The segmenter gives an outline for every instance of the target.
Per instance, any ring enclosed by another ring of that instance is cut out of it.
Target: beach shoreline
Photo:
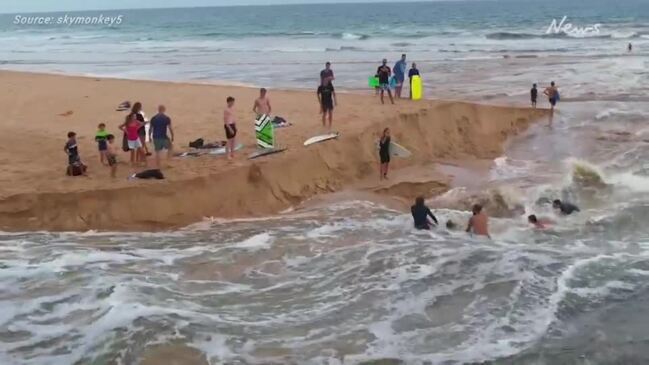
[[[315,91],[293,90],[269,90],[274,113],[294,124],[276,131],[277,141],[287,152],[248,161],[246,156],[255,150],[252,104],[258,93],[256,88],[197,83],[152,81],[0,71],[0,77],[5,85],[0,105],[6,111],[4,132],[0,137],[0,159],[5,167],[0,183],[0,229],[7,231],[78,231],[95,230],[150,231],[180,228],[207,218],[235,218],[269,216],[299,205],[310,198],[334,192],[357,191],[398,198],[405,202],[415,193],[430,197],[448,190],[449,180],[443,174],[426,170],[433,162],[452,159],[457,161],[495,158],[501,153],[507,138],[523,130],[531,123],[547,116],[548,110],[438,100],[400,101],[395,106],[382,104],[372,95],[342,93],[334,117],[334,129],[342,133],[338,139],[304,148],[303,141],[322,132]],[[129,181],[125,178],[132,173],[125,153],[119,153],[118,179],[112,180],[108,168],[100,165],[94,134],[98,123],[106,122],[108,131],[121,138],[117,128],[126,113],[114,111],[121,101],[141,101],[149,118],[159,104],[165,104],[174,124],[177,151],[184,151],[190,141],[200,138],[210,142],[224,139],[222,115],[227,95],[235,97],[238,122],[244,147],[231,164],[223,157],[174,158],[163,165],[165,181]],[[410,159],[393,159],[391,181],[380,184],[378,180],[378,155],[374,146],[380,132],[385,127],[391,127],[394,139],[414,153]],[[82,160],[89,166],[89,177],[65,177],[66,158],[63,148],[68,130],[77,132]]]

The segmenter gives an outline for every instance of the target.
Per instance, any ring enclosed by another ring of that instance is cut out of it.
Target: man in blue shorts
[[[405,74],[407,67],[406,58],[406,54],[402,54],[401,59],[395,64],[393,69],[395,78],[397,83],[395,90],[395,98],[401,98],[402,87],[405,79]]]
[[[387,90],[391,103],[394,104],[394,101],[390,90],[389,81],[391,74],[391,70],[389,66],[387,66],[387,59],[383,59],[382,64],[377,70],[377,74],[379,79],[379,83],[381,103],[384,104],[384,92]]]

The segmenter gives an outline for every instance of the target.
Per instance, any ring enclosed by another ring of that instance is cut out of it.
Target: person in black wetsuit
[[[575,212],[580,212],[580,208],[575,205],[571,203],[567,202],[562,202],[561,200],[557,199],[553,201],[553,208],[555,209],[559,209],[562,215],[570,215]]]
[[[411,208],[411,212],[414,220],[414,225],[416,229],[421,230],[429,230],[433,225],[438,226],[438,221],[429,208],[425,205],[423,197],[417,197],[415,203]],[[431,223],[428,219],[429,216],[432,219],[434,223]]]
[[[380,180],[387,179],[388,168],[390,161],[390,145],[391,141],[390,134],[390,128],[385,128],[379,142],[380,171]]]

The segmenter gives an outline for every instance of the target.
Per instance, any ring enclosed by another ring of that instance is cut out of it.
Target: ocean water
[[[421,66],[429,97],[458,98],[500,103],[526,103],[530,84],[557,81],[563,98],[552,124],[543,121],[511,140],[477,190],[460,186],[429,202],[442,222],[450,219],[463,225],[469,214],[461,209],[467,199],[486,198],[505,202],[502,211],[520,211],[492,219],[492,240],[478,240],[458,231],[415,232],[409,216],[374,203],[358,201],[321,205],[267,218],[231,221],[207,220],[178,231],[155,233],[86,232],[82,233],[0,233],[0,364],[136,364],[151,345],[181,344],[201,350],[212,364],[575,364],[649,364],[649,228],[645,222],[649,209],[649,88],[649,3],[642,1],[543,2],[511,1],[332,5],[117,11],[103,15],[126,15],[118,27],[20,27],[9,24],[14,16],[0,15],[0,58],[2,68],[122,77],[240,83],[277,87],[314,87],[324,60],[333,61],[339,87],[360,91],[381,57],[396,59],[403,51]],[[548,24],[565,16],[578,27],[601,23],[599,36],[545,35]],[[558,197],[576,202],[583,212],[563,219],[539,201]],[[519,209],[557,221],[544,232],[531,231]],[[625,52],[630,41],[635,51]]]

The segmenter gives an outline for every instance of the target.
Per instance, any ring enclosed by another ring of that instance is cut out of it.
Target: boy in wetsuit
[[[575,212],[580,212],[580,208],[575,205],[571,203],[567,202],[562,202],[561,200],[557,199],[553,201],[553,207],[554,209],[558,209],[563,215],[570,215]]]
[[[411,213],[413,217],[414,223],[414,227],[419,230],[430,230],[433,225],[428,219],[429,216],[433,221],[435,226],[438,226],[438,221],[429,208],[425,205],[423,197],[417,197],[415,203],[411,208]]]
[[[95,140],[98,144],[98,149],[100,156],[100,164],[107,165],[106,158],[107,144],[106,139],[109,134],[105,129],[106,127],[105,123],[101,123],[98,125],[98,129],[95,136]]]
[[[337,105],[337,101],[335,92],[334,87],[331,81],[331,78],[326,78],[323,85],[320,85],[317,90],[317,97],[320,104],[322,116],[322,123],[323,127],[327,127],[327,118],[328,120],[328,128],[331,132],[333,115],[334,106]]]

